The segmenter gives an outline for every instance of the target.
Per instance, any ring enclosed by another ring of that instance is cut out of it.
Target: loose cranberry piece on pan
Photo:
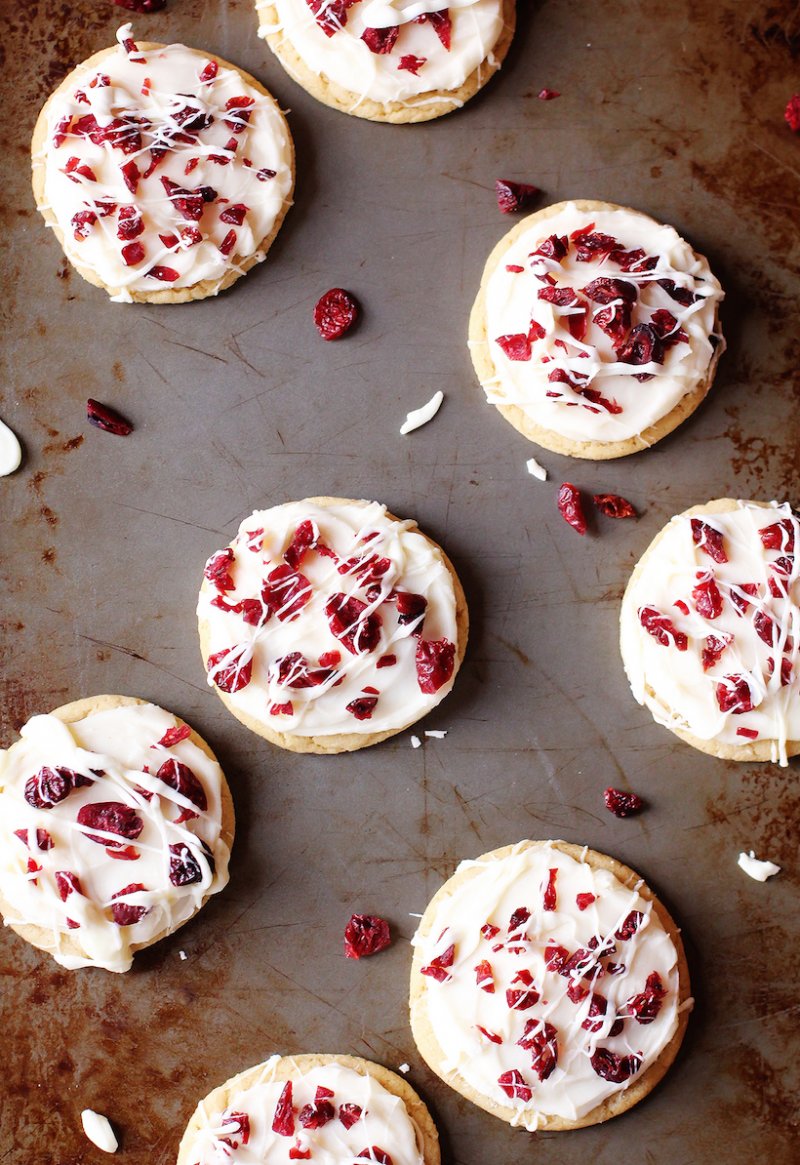
[[[338,340],[354,325],[359,313],[359,304],[352,294],[342,288],[332,288],[321,297],[314,308],[314,323],[323,339],[327,341]]]
[[[557,502],[559,511],[564,519],[580,534],[585,535],[587,528],[587,523],[580,492],[575,486],[569,483],[563,483],[559,490]]]
[[[597,494],[593,496],[593,503],[599,511],[607,517],[628,519],[637,517],[636,512],[632,504],[623,497],[615,494]]]
[[[149,14],[158,12],[164,9],[166,5],[166,0],[111,0],[114,4],[122,8],[141,14]]]
[[[538,99],[545,101],[553,100],[561,96],[560,92],[549,88],[542,88],[537,95]]]
[[[800,94],[794,94],[789,100],[785,110],[784,117],[791,130],[795,132],[800,132]]]
[[[643,800],[636,794],[632,792],[627,792],[611,787],[604,789],[603,797],[607,809],[617,817],[623,818],[640,812],[644,806]]]
[[[104,431],[121,436],[128,436],[133,430],[134,426],[115,410],[89,397],[87,401],[87,418],[90,423]]]
[[[502,213],[512,213],[527,209],[540,194],[540,190],[537,186],[498,178],[495,182],[495,190],[498,207]]]
[[[361,914],[353,914],[346,926],[344,934],[344,953],[347,958],[356,959],[374,954],[387,948],[391,942],[390,928],[388,922],[380,917]]]

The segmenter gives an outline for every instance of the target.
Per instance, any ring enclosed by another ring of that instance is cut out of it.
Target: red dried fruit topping
[[[628,941],[638,930],[644,917],[642,912],[633,910],[629,913],[621,925],[615,932],[615,937],[622,941]]]
[[[541,242],[537,248],[531,253],[531,257],[536,256],[541,256],[559,262],[566,257],[569,247],[569,241],[567,236],[558,236],[554,234]]]
[[[774,646],[777,640],[777,634],[775,624],[772,618],[764,610],[758,610],[754,616],[753,623],[757,636],[770,647]]]
[[[637,794],[620,790],[612,787],[604,789],[603,798],[607,809],[617,817],[624,818],[640,812],[644,806],[644,802]]]
[[[736,735],[751,740],[758,738],[759,734],[758,730],[742,727],[736,729]]]
[[[554,943],[548,943],[545,949],[545,965],[547,969],[559,974],[563,972],[564,967],[569,957],[569,952],[564,946]]]
[[[765,550],[775,549],[791,553],[794,549],[794,525],[790,519],[783,519],[759,530],[759,535]]]
[[[437,12],[430,13],[426,13],[414,18],[414,23],[431,23],[437,35],[445,50],[450,51],[451,45],[451,28],[452,28],[449,10],[446,8]]]
[[[548,882],[544,890],[543,897],[543,910],[552,912],[556,910],[557,906],[557,900],[556,883],[558,872],[557,868],[549,868]]]
[[[620,279],[604,277],[598,277],[582,289],[584,295],[596,303],[603,305],[607,305],[616,300],[622,300],[623,302],[634,303],[638,296],[638,288],[632,283]]]
[[[288,1155],[289,1160],[309,1160],[311,1157],[311,1152],[309,1148],[304,1149],[301,1147],[299,1139],[295,1142],[295,1145],[289,1148]]]
[[[227,257],[231,252],[235,245],[237,237],[235,230],[231,229],[226,235],[219,245],[219,249],[222,254]]]
[[[332,1099],[335,1095],[334,1091],[323,1086],[317,1086],[315,1093],[315,1100],[319,1101],[323,1099]]]
[[[612,237],[594,230],[594,223],[590,223],[583,227],[571,233],[570,240],[575,244],[577,260],[583,262],[589,262],[598,257],[608,255],[619,248],[619,242]]]
[[[638,613],[641,625],[661,646],[668,647],[673,646],[680,651],[686,651],[688,647],[688,638],[686,634],[677,630],[668,616],[652,607],[641,607]]]
[[[235,585],[229,569],[234,563],[235,559],[234,551],[229,547],[216,552],[207,560],[203,572],[204,577],[212,583],[219,592],[226,592],[232,590]]]
[[[620,346],[617,351],[617,357],[620,362],[636,366],[652,363],[663,364],[664,358],[664,344],[653,326],[649,324],[637,324],[632,329],[628,337]]]
[[[275,1111],[271,1127],[272,1131],[282,1136],[294,1136],[295,1123],[292,1105],[292,1081],[287,1081],[280,1095]]]
[[[397,661],[397,656],[392,653],[388,653],[379,658],[376,663],[376,668],[379,669],[396,665]]]
[[[373,54],[384,55],[391,52],[397,40],[399,33],[399,26],[391,26],[383,28],[365,28],[361,38]]]
[[[54,877],[61,901],[65,901],[70,894],[75,893],[81,895],[84,893],[78,876],[69,871],[56,871]]]
[[[522,928],[530,920],[530,911],[523,906],[515,909],[509,920],[508,929],[509,935],[514,934]]]
[[[576,896],[576,905],[580,911],[584,911],[595,901],[597,896],[589,892],[584,893],[578,893]]]
[[[336,1114],[333,1104],[328,1099],[320,1099],[311,1104],[305,1104],[298,1114],[299,1123],[305,1128],[310,1129],[318,1129],[333,1120]]]
[[[557,501],[558,509],[565,521],[573,527],[579,534],[584,535],[587,529],[587,523],[580,492],[573,484],[564,482],[560,487]]]
[[[513,1069],[501,1074],[498,1079],[498,1083],[501,1089],[509,1099],[516,1099],[526,1103],[532,1098],[532,1088],[526,1084],[524,1078],[519,1070]]]
[[[147,276],[163,282],[175,282],[179,277],[179,272],[172,268],[160,265],[156,265],[146,272]]]
[[[84,210],[78,212],[72,217],[71,222],[75,239],[79,240],[87,238],[91,232],[91,229],[97,221],[97,214],[91,210]]]
[[[284,560],[292,568],[296,570],[299,566],[306,554],[316,546],[319,536],[319,531],[315,523],[310,520],[304,520],[297,526],[291,541],[284,554]]]
[[[479,988],[487,993],[495,994],[495,987],[491,963],[486,960],[482,960],[475,966],[476,978],[476,984]]]
[[[733,714],[740,714],[752,711],[753,707],[752,694],[748,680],[745,675],[725,675],[722,682],[716,685],[715,695],[720,711]]]
[[[486,923],[481,927],[480,932],[483,937],[489,941],[495,937],[500,933],[500,928],[489,923]]]
[[[49,809],[64,800],[72,790],[74,786],[71,776],[71,770],[59,767],[53,768],[45,766],[27,780],[24,791],[24,797],[27,803],[36,809]]]
[[[420,973],[435,979],[439,982],[444,982],[452,978],[449,969],[454,964],[455,954],[455,947],[452,943],[442,954],[432,959],[430,964],[421,968]]]
[[[559,288],[551,286],[546,286],[538,290],[537,297],[540,299],[560,307],[570,306],[578,302],[576,293],[570,288]]]
[[[509,360],[520,362],[531,360],[531,341],[529,335],[518,333],[500,336],[495,338],[495,342],[503,351]]]
[[[401,57],[397,67],[400,70],[407,71],[417,77],[419,73],[419,70],[426,62],[428,58],[418,57],[412,54],[406,54]]]
[[[346,711],[350,712],[357,720],[362,721],[367,720],[371,718],[377,704],[378,700],[377,696],[363,694],[351,701],[346,706]]]
[[[454,670],[455,658],[455,645],[445,638],[430,641],[418,639],[415,658],[418,685],[422,693],[434,694],[451,679]]]
[[[194,852],[184,843],[174,843],[169,846],[170,855],[169,864],[169,880],[174,886],[192,885],[203,880],[203,870]]]
[[[291,621],[312,598],[312,588],[307,578],[302,574],[294,570],[287,564],[282,564],[270,571],[262,588],[261,599],[280,621]]]
[[[77,822],[87,829],[98,829],[132,841],[138,838],[144,827],[144,822],[132,807],[117,801],[95,802],[81,807],[77,815]],[[87,832],[84,836],[98,844],[112,848],[121,848],[121,843]]]
[[[355,597],[340,592],[333,595],[326,603],[325,610],[331,632],[345,647],[351,654],[358,655],[373,651],[378,645],[382,623],[381,617],[374,612],[364,615],[368,605]]]
[[[534,1006],[540,1000],[540,992],[532,984],[532,975],[524,969],[518,972],[512,980],[512,984],[518,982],[523,984],[522,988],[510,988],[506,990],[506,1001],[509,1009],[519,1011],[527,1010]]]
[[[560,97],[560,92],[549,88],[542,88],[537,95],[537,99],[545,101],[549,101]]]
[[[235,693],[249,684],[252,677],[252,658],[242,663],[242,655],[247,646],[243,645],[238,648],[226,649],[213,653],[208,657],[207,664],[208,674],[215,686],[225,693]]]
[[[692,597],[698,614],[707,619],[717,618],[722,612],[723,604],[722,596],[711,572],[697,575],[699,581],[692,591]]]
[[[732,642],[734,637],[727,633],[721,633],[721,635],[710,635],[706,637],[705,645],[702,651],[702,662],[703,672],[707,671],[717,663],[726,647]]]
[[[121,926],[135,925],[148,913],[150,908],[146,906],[114,901],[110,908],[114,922]],[[129,894],[145,891],[145,885],[140,884],[130,884],[111,896],[114,900],[124,897]]]
[[[790,128],[794,132],[800,132],[800,94],[795,94],[789,99],[784,112],[784,118]]]
[[[495,182],[495,190],[498,207],[502,213],[512,213],[529,208],[533,203],[540,193],[540,189],[534,185],[498,178]]]
[[[755,596],[758,592],[758,584],[754,583],[744,583],[740,584],[730,584],[730,588],[729,595],[739,614],[744,616],[751,605],[745,596]]]
[[[612,494],[594,494],[593,499],[595,507],[604,515],[608,517],[625,519],[637,517],[635,509],[629,501],[620,495]]]
[[[603,1020],[607,1012],[608,1002],[606,998],[598,993],[593,992],[587,1016],[582,1022],[581,1027],[585,1030],[595,1033],[600,1031],[603,1026]]]
[[[722,532],[700,519],[692,517],[691,522],[692,539],[696,546],[718,564],[728,563],[728,557],[724,548],[723,536]]]
[[[699,297],[692,292],[685,288],[677,286],[673,280],[665,278],[661,278],[656,281],[660,287],[662,287],[673,300],[683,306],[691,306]]]
[[[222,1128],[227,1135],[220,1139],[233,1150],[238,1149],[240,1144],[247,1145],[250,1138],[250,1119],[248,1114],[234,1111],[222,1113]]]
[[[503,1042],[502,1037],[498,1034],[490,1031],[481,1025],[477,1024],[476,1025],[477,1030],[487,1039],[492,1043],[499,1045]]]
[[[346,1129],[350,1129],[362,1116],[362,1107],[353,1103],[345,1103],[339,1106],[338,1114],[338,1118]]]
[[[644,1025],[652,1023],[657,1017],[661,1009],[663,1001],[667,993],[659,975],[655,971],[647,976],[644,991],[634,996],[627,1001],[626,1006],[629,1013],[636,1018],[637,1022]]]
[[[161,746],[167,748],[171,747],[187,739],[191,736],[191,728],[186,724],[181,724],[168,729],[157,743]]]
[[[132,845],[119,848],[113,848],[107,847],[105,851],[108,857],[117,860],[130,861],[139,860],[141,854]],[[194,813],[189,816],[196,816]]]
[[[678,328],[676,318],[669,312],[664,309],[659,309],[652,314],[650,322],[662,340],[665,348],[669,348],[680,342],[688,343],[688,335],[682,328]]]
[[[87,401],[87,418],[90,423],[104,431],[121,436],[128,436],[133,430],[134,426],[115,410],[89,397]]]
[[[612,1083],[623,1083],[639,1070],[642,1062],[640,1057],[634,1055],[620,1056],[606,1048],[597,1048],[590,1058],[591,1065],[596,1074],[602,1078]]]
[[[325,293],[318,301],[314,309],[314,323],[321,337],[327,341],[337,340],[347,333],[356,321],[360,311],[358,302],[351,293],[341,288],[333,288]]]
[[[684,615],[689,615],[690,611],[687,603],[682,600],[676,600],[673,605]]]
[[[571,1002],[577,1004],[583,1001],[587,996],[590,989],[581,982],[574,980],[570,980],[567,989],[567,996]]]
[[[135,266],[143,261],[146,256],[145,247],[139,242],[132,242],[123,247],[121,250],[122,259],[126,266]]]
[[[210,82],[217,76],[219,69],[218,63],[214,60],[210,60],[201,71],[199,75],[199,80],[204,83]]]
[[[282,686],[296,690],[303,690],[319,686],[329,681],[335,673],[333,668],[322,668],[312,669],[309,665],[309,661],[299,652],[293,652],[276,660],[271,666],[271,672],[276,673],[278,681]]]
[[[381,917],[362,914],[353,914],[345,927],[344,936],[344,953],[347,958],[357,959],[375,954],[387,948],[391,943],[391,937],[389,923]]]
[[[195,805],[201,812],[205,812],[208,806],[206,794],[201,783],[192,770],[186,765],[174,759],[168,759],[159,769],[156,775],[158,779]],[[185,808],[177,820],[180,822],[196,814],[189,814]]]
[[[557,1065],[558,1055],[557,1030],[552,1024],[535,1019],[527,1020],[522,1037],[517,1041],[518,1045],[533,1053],[532,1062],[532,1068],[543,1082],[548,1078]]]
[[[150,14],[158,12],[165,8],[167,0],[111,0],[114,4],[127,10],[142,14]]]

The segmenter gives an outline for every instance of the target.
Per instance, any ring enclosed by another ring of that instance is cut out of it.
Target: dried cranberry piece
[[[561,307],[570,306],[578,302],[577,296],[574,290],[570,288],[559,288],[551,286],[546,286],[538,290],[537,294],[538,298],[545,301]]]
[[[673,300],[683,306],[691,306],[699,297],[686,288],[678,287],[672,279],[662,278],[656,281],[667,293]]]
[[[585,227],[575,231],[569,237],[576,247],[576,259],[581,262],[589,262],[597,257],[607,255],[620,248],[618,241],[608,235],[594,231],[594,223],[589,223]]]
[[[623,497],[615,494],[597,494],[593,496],[593,503],[599,511],[607,517],[627,519],[637,517],[636,512],[632,504]]]
[[[339,1106],[338,1114],[338,1118],[346,1129],[350,1129],[362,1116],[362,1107],[353,1103],[345,1103]]]
[[[71,220],[71,225],[73,229],[74,239],[79,240],[87,238],[91,232],[91,229],[97,221],[97,214],[91,210],[84,210],[76,213]]]
[[[309,661],[299,652],[293,652],[276,660],[272,667],[277,670],[277,680],[282,686],[297,690],[307,689],[319,686],[329,681],[334,674],[335,669],[329,668],[323,668],[313,669],[309,667]]]
[[[683,329],[678,327],[676,318],[669,312],[664,309],[660,309],[652,313],[650,322],[662,340],[665,348],[669,348],[680,342],[688,343],[688,335]]]
[[[566,963],[569,958],[569,952],[564,946],[554,943],[548,943],[545,949],[545,965],[547,969],[559,974],[561,974]]]
[[[27,803],[36,809],[49,809],[64,800],[72,790],[74,786],[71,777],[71,771],[62,767],[55,768],[44,766],[33,776],[28,779],[25,786],[24,797]]]
[[[144,822],[132,807],[120,802],[111,801],[107,802],[94,802],[81,807],[77,815],[77,820],[80,825],[88,829],[99,829],[132,841],[138,838],[144,827]],[[121,843],[87,832],[84,836],[100,845],[112,848],[121,848]]]
[[[668,616],[652,607],[641,607],[638,613],[641,625],[661,646],[668,647],[673,646],[679,651],[686,651],[688,647],[688,638],[686,634],[677,630]]]
[[[503,351],[509,360],[519,362],[530,361],[532,352],[530,335],[520,333],[497,336],[494,341]]]
[[[693,541],[698,548],[716,562],[720,564],[728,562],[728,557],[724,547],[722,532],[698,518],[693,517],[690,521]]]
[[[707,619],[717,618],[722,612],[723,604],[722,596],[712,574],[707,573],[699,575],[699,581],[692,591],[692,597],[698,614]]]
[[[498,1083],[502,1091],[511,1099],[516,1099],[526,1102],[530,1101],[532,1095],[532,1091],[531,1087],[527,1085],[520,1071],[516,1069],[512,1069],[501,1074],[498,1079]]]
[[[214,584],[215,588],[222,593],[234,589],[235,584],[230,573],[230,567],[235,563],[235,556],[232,548],[228,547],[214,553],[206,562],[203,572],[204,577]]]
[[[37,828],[35,832],[36,842],[37,848],[42,851],[47,851],[54,847],[54,842],[49,832],[45,829],[41,828]],[[28,830],[19,830],[14,833],[19,837],[27,844]]]
[[[132,206],[122,206],[119,211],[117,233],[117,237],[122,240],[132,240],[142,234],[144,230],[144,222],[141,214],[137,208]]]
[[[561,96],[560,92],[550,88],[542,88],[537,95],[538,100],[549,101],[555,99]]]
[[[289,1160],[309,1160],[311,1157],[311,1152],[309,1148],[303,1149],[301,1147],[299,1139],[294,1143],[296,1144],[289,1148],[288,1155]]]
[[[437,12],[430,13],[426,13],[414,18],[414,22],[422,24],[426,22],[431,23],[437,35],[445,50],[450,51],[451,45],[451,29],[452,27],[448,8],[446,8]]]
[[[276,171],[266,168],[261,168],[256,173],[256,178],[260,181],[264,182],[276,177]]]
[[[655,329],[649,324],[637,324],[632,329],[628,337],[620,346],[617,352],[617,357],[620,362],[636,366],[652,363],[663,364],[664,358],[664,347],[661,339]]]
[[[418,57],[412,54],[406,54],[401,57],[397,67],[398,70],[407,71],[415,76],[419,76],[419,69],[427,62],[427,58]]]
[[[495,190],[498,207],[502,213],[512,213],[526,209],[531,206],[540,193],[540,189],[534,185],[502,179],[496,179],[495,184]]]
[[[577,1004],[583,1001],[587,996],[589,992],[589,988],[583,983],[576,980],[570,980],[567,989],[567,996],[571,1002]]]
[[[638,931],[644,916],[642,912],[634,910],[629,913],[621,925],[615,932],[615,937],[622,941],[628,941]]]
[[[361,38],[373,54],[383,55],[391,52],[397,40],[399,33],[399,26],[392,26],[384,28],[365,28]]]
[[[557,501],[558,509],[565,521],[573,527],[579,534],[584,535],[587,529],[587,523],[580,492],[575,486],[566,482],[560,486]]]
[[[302,574],[294,570],[287,564],[281,564],[269,573],[262,589],[261,599],[277,617],[281,621],[291,621],[312,598],[312,589],[308,579]]]
[[[219,249],[222,254],[227,257],[230,254],[234,247],[236,242],[237,236],[235,231],[232,228],[226,235],[219,245]]]
[[[201,71],[199,75],[199,80],[204,83],[210,82],[215,79],[218,73],[219,69],[218,63],[214,60],[210,60]]]
[[[114,922],[120,926],[136,925],[148,912],[150,908],[146,906],[114,901],[110,908]],[[144,891],[145,887],[142,883],[128,885],[112,896],[114,900],[121,898],[129,894]]]
[[[62,901],[66,901],[67,897],[73,893],[83,895],[83,890],[79,879],[77,875],[69,871],[56,871],[54,876],[59,895]]]
[[[134,846],[116,847],[107,846],[106,851],[107,856],[115,860],[132,861],[139,860],[141,855]],[[197,816],[194,814],[189,814],[189,816]]]
[[[740,584],[730,584],[730,588],[729,595],[739,614],[744,616],[751,605],[744,595],[755,596],[758,592],[758,585],[755,583],[744,583]]]
[[[354,655],[364,654],[374,650],[379,641],[382,622],[380,616],[373,612],[366,615],[367,605],[353,596],[348,596],[341,592],[333,595],[326,603],[325,611],[332,634]]]
[[[344,953],[347,958],[357,959],[375,954],[387,948],[391,943],[391,937],[389,923],[381,917],[362,914],[353,914],[345,927],[344,936]]]
[[[346,706],[346,711],[350,712],[357,720],[361,721],[370,719],[378,702],[377,696],[363,694],[351,701]]]
[[[476,1024],[477,1030],[487,1039],[492,1043],[499,1045],[503,1043],[502,1037],[499,1034],[491,1032],[480,1024]]]
[[[476,978],[476,984],[479,988],[487,993],[495,994],[495,987],[492,968],[491,964],[486,960],[482,960],[475,966]]]
[[[186,765],[176,760],[171,758],[160,767],[156,775],[158,779],[194,804],[201,812],[205,812],[208,807],[206,794],[200,781],[191,769]]]
[[[603,1024],[603,1017],[605,1017],[607,1010],[608,1002],[606,998],[598,993],[593,992],[587,1016],[582,1022],[581,1027],[585,1030],[595,1033],[601,1031]]]
[[[539,244],[539,246],[530,254],[533,256],[541,256],[559,262],[566,257],[569,247],[569,241],[567,236],[558,236],[553,234]]]
[[[657,1017],[661,1009],[663,1001],[666,995],[666,990],[658,973],[654,971],[647,976],[644,991],[634,996],[627,1001],[626,1006],[631,1015],[635,1017],[638,1023],[646,1025],[652,1023]]]
[[[151,269],[146,272],[147,276],[163,282],[175,282],[179,277],[179,272],[176,270],[167,266],[159,265],[154,265]]]
[[[126,266],[135,266],[143,261],[146,255],[145,248],[139,241],[127,244],[121,249],[121,255]]]
[[[87,401],[87,418],[90,423],[104,431],[121,436],[129,435],[133,430],[134,426],[115,410],[89,397]]]
[[[130,160],[120,167],[125,183],[131,193],[136,193],[141,174],[135,161]]]
[[[174,843],[169,846],[170,857],[169,862],[169,880],[175,886],[186,886],[202,881],[203,877],[203,870],[194,852],[184,843]]]
[[[449,969],[454,964],[455,954],[455,945],[451,944],[442,954],[432,959],[430,964],[421,968],[420,973],[433,978],[440,982],[444,982],[452,978]]]
[[[127,10],[142,14],[151,14],[163,10],[166,5],[166,0],[111,0],[114,4]]]
[[[589,892],[579,893],[576,896],[576,905],[581,912],[585,911],[596,899],[596,895]]]
[[[317,1100],[312,1104],[306,1104],[300,1111],[298,1115],[299,1122],[304,1128],[311,1129],[321,1128],[335,1117],[335,1109],[331,1102],[326,1099]]]
[[[238,1149],[240,1144],[247,1145],[250,1138],[250,1119],[248,1114],[234,1111],[226,1111],[222,1117],[222,1127],[227,1135],[221,1138],[222,1142],[232,1149]]]
[[[639,1070],[642,1060],[635,1055],[620,1056],[606,1048],[597,1048],[590,1058],[591,1065],[596,1074],[602,1078],[612,1083],[623,1083]]]
[[[615,300],[622,300],[623,302],[634,303],[638,296],[638,291],[635,285],[627,281],[614,278],[598,277],[582,289],[584,295],[596,303],[603,305],[607,305]]]
[[[217,688],[226,693],[234,693],[240,690],[250,683],[252,676],[252,658],[242,664],[241,659],[245,646],[238,649],[224,649],[209,656],[207,662],[207,669],[209,676]],[[223,660],[228,660],[223,665]]]
[[[516,974],[511,984],[518,982],[524,983],[522,988],[516,988],[512,987],[506,990],[506,1001],[509,1009],[519,1011],[527,1010],[534,1006],[540,1000],[540,992],[532,984],[532,975],[524,969]]]
[[[725,675],[722,682],[716,685],[715,694],[720,711],[733,714],[740,714],[752,711],[753,707],[752,694],[748,680],[745,675]]]
[[[450,680],[453,674],[455,661],[455,645],[445,638],[429,641],[420,638],[417,643],[415,662],[419,690],[426,694],[434,694]]]
[[[784,118],[792,131],[796,132],[800,132],[800,94],[795,94],[789,99],[784,112]]]
[[[359,313],[359,304],[355,297],[349,292],[341,288],[333,288],[326,292],[318,301],[314,309],[314,323],[321,337],[327,341],[337,340],[347,333],[356,321]]]
[[[271,1127],[273,1132],[283,1136],[294,1136],[295,1124],[292,1102],[292,1082],[287,1080],[277,1103]]]
[[[395,596],[398,616],[398,624],[405,625],[417,622],[427,609],[427,599],[421,595],[409,592],[398,591]]]
[[[774,646],[776,639],[776,629],[773,619],[764,611],[756,611],[753,621],[754,628],[759,638],[769,646]]]
[[[706,637],[705,645],[702,651],[702,662],[703,672],[707,671],[717,663],[726,647],[732,642],[734,637],[726,632],[719,635],[710,635]]]
[[[604,789],[603,797],[607,809],[617,817],[624,818],[640,812],[644,806],[644,802],[637,794],[620,790],[612,787]]]
[[[550,868],[548,876],[548,881],[543,894],[543,909],[546,911],[555,911],[557,907],[557,898],[556,883],[558,872],[558,868]]]
[[[789,519],[783,519],[777,522],[760,529],[759,534],[763,547],[768,550],[773,549],[784,551],[791,553],[794,549],[794,523]]]
[[[611,339],[616,350],[625,342],[631,326],[632,310],[630,303],[622,302],[612,306],[606,307],[594,314],[593,319],[594,323]]]
[[[523,906],[515,909],[509,920],[508,927],[509,934],[513,934],[526,925],[530,918],[530,911]]]

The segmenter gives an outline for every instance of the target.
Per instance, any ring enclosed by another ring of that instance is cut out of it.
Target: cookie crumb
[[[406,435],[430,421],[439,410],[444,398],[443,392],[439,389],[427,403],[419,408],[408,413],[405,421],[400,428],[401,435]]]
[[[118,1142],[108,1118],[90,1109],[84,1109],[81,1114],[81,1119],[84,1132],[87,1138],[97,1147],[107,1153],[115,1153],[118,1147]]]
[[[749,877],[764,883],[768,878],[777,874],[781,871],[781,867],[768,860],[760,860],[755,857],[754,851],[750,850],[749,854],[743,852],[739,854],[737,864]]]
[[[417,749],[421,747],[422,742],[420,738],[416,735],[412,735],[410,739],[411,744],[412,748]]]
[[[531,458],[526,461],[527,472],[541,481],[546,481],[548,477],[547,471],[535,458]]]
[[[425,730],[425,736],[436,739],[444,739],[447,735],[447,730]]]

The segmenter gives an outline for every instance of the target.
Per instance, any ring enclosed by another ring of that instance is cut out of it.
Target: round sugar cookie
[[[131,696],[103,695],[83,699],[30,719],[13,745],[0,753],[0,911],[9,927],[68,969],[91,966],[122,973],[130,968],[134,953],[178,929],[227,884],[229,855],[234,833],[234,806],[222,771],[208,745],[178,716]]]
[[[423,122],[456,110],[479,91],[501,66],[513,37],[516,18],[516,0],[453,0],[446,6],[439,0],[256,0],[260,33],[291,77],[320,102],[349,114],[370,120],[397,123]]]
[[[409,726],[436,706],[451,689],[466,648],[468,625],[466,600],[455,570],[442,550],[409,520],[401,521],[376,502],[336,498],[311,498],[258,511],[243,521],[233,542],[207,560],[198,605],[201,650],[209,681],[231,712],[251,730],[290,751],[321,753],[350,751],[380,742]]]
[[[501,240],[489,256],[469,321],[469,346],[474,366],[487,398],[515,428],[543,448],[576,457],[597,460],[617,458],[645,449],[670,433],[697,408],[709,390],[723,346],[717,311],[724,294],[708,265],[674,230],[635,210],[608,203],[587,200],[557,203],[523,219]]]
[[[349,1165],[355,1159],[404,1165],[440,1165],[438,1134],[426,1106],[404,1079],[376,1064],[348,1055],[307,1054],[288,1057],[273,1056],[262,1064],[244,1071],[210,1093],[197,1107],[180,1143],[177,1165],[217,1165],[221,1153],[233,1165],[240,1159],[248,1165],[261,1165],[305,1159],[325,1161],[326,1165]]]
[[[74,69],[48,99],[37,120],[32,142],[33,188],[38,209],[61,243],[67,258],[85,279],[121,302],[178,303],[218,294],[265,257],[289,208],[294,184],[294,148],[287,124],[275,100],[254,78],[215,55],[179,45],[136,44],[128,24],[118,31],[118,46],[98,52]]]
[[[800,753],[800,594],[797,552],[800,541],[800,523],[788,504],[718,499],[676,515],[653,540],[634,570],[622,600],[620,640],[623,664],[635,698],[649,709],[656,720],[697,749],[729,760],[788,762],[788,757]]]
[[[462,863],[428,905],[415,937],[410,1002],[412,1031],[421,1055],[443,1080],[475,1104],[515,1126],[536,1130],[567,1130],[598,1123],[629,1109],[655,1086],[673,1062],[685,1032],[691,1002],[688,971],[679,932],[667,911],[635,872],[607,855],[559,841],[524,841]]]

